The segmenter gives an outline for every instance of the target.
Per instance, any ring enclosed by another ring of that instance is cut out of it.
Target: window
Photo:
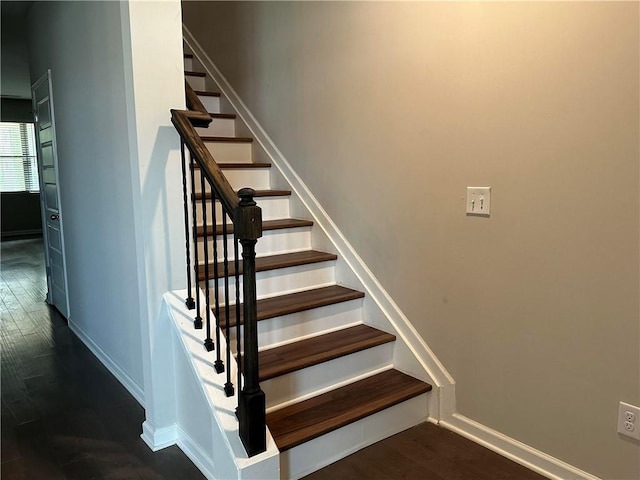
[[[28,123],[0,122],[0,192],[39,192],[38,170],[35,141],[34,124]]]

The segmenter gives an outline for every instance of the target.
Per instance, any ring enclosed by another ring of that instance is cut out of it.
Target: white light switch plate
[[[470,215],[490,216],[491,198],[491,187],[467,187],[466,213]]]

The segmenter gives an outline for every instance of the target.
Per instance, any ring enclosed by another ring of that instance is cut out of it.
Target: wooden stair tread
[[[252,143],[254,138],[250,137],[231,137],[209,136],[201,136],[202,142],[213,142],[236,143]]]
[[[194,93],[199,96],[206,96],[219,97],[222,95],[218,92],[204,91],[195,90]]]
[[[259,380],[262,381],[325,362],[363,350],[394,341],[396,336],[365,325],[357,325],[351,327],[273,348],[261,351],[259,355]]]
[[[211,117],[217,119],[234,119],[236,118],[236,114],[228,113],[214,113],[208,112]]]
[[[313,222],[309,220],[299,219],[290,219],[285,219],[267,220],[262,222],[262,227],[263,231],[272,230],[277,230],[291,228],[309,227],[313,225]],[[199,225],[196,230],[197,237],[204,236],[204,225]],[[222,225],[216,225],[216,235],[223,235],[223,229]],[[233,225],[230,221],[227,226],[227,233],[229,234],[233,233]],[[211,234],[211,225],[208,225],[207,231]]]
[[[238,162],[240,163],[217,163],[220,169],[241,169],[264,168],[270,168],[272,163],[266,162],[253,162],[249,163],[249,162],[244,163]],[[200,169],[200,165],[194,162],[194,169]]]
[[[193,54],[188,53],[184,53],[184,58],[190,59],[194,57]]]
[[[202,72],[192,71],[184,71],[184,74],[187,76],[202,77],[206,77],[206,73]]]
[[[218,166],[222,169],[241,169],[262,168],[270,168],[272,163],[266,162],[253,162],[251,163],[218,163]]]
[[[281,196],[291,196],[291,190],[285,190],[271,189],[269,190],[255,190],[254,198],[276,197]],[[202,200],[203,196],[201,191],[194,194],[196,200]],[[212,197],[211,193],[207,192],[204,196],[205,198],[210,200]]]
[[[278,296],[262,299],[257,301],[257,318],[259,321],[280,316],[347,301],[364,297],[364,293],[351,289],[336,285]],[[229,306],[229,326],[236,326],[236,312],[235,305]],[[226,326],[226,308],[220,307],[220,318],[222,327]],[[242,313],[242,304],[240,309]]]
[[[429,391],[433,387],[429,384],[392,369],[326,393],[272,412],[267,415],[267,424],[279,450],[284,451],[382,410]]]
[[[281,254],[259,257],[256,258],[256,272],[259,272],[304,265],[336,260],[338,255],[330,253],[313,250],[304,251]],[[217,268],[219,278],[224,277],[224,264],[221,262],[209,264],[210,279],[214,278],[214,268]],[[230,261],[228,265],[229,276],[235,276],[235,261]],[[204,263],[199,268],[200,276],[200,281],[206,278],[204,274]],[[241,260],[239,263],[240,269],[240,275],[244,271]]]

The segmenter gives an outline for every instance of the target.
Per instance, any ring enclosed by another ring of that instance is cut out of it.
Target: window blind
[[[33,192],[39,191],[39,186],[34,125],[29,123],[0,122],[0,192],[20,192],[24,191]]]

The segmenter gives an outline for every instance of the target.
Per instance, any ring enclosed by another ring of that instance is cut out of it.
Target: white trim
[[[215,470],[211,455],[207,455],[187,433],[178,425],[176,425],[177,439],[177,445],[194,464],[207,479],[211,480],[215,480],[216,478],[214,474]]]
[[[138,402],[141,406],[145,407],[144,392],[128,374],[114,362],[112,358],[101,349],[79,326],[69,319],[69,327],[74,334],[79,338],[110,372],[129,392]]]
[[[338,253],[351,269],[363,286],[368,296],[375,302],[394,328],[398,337],[405,343],[429,376],[435,387],[447,389],[455,384],[453,379],[407,318],[353,248],[302,180],[295,172],[289,163],[231,86],[187,28],[183,24],[183,30],[185,42],[208,74],[218,86],[240,118],[244,122],[254,138],[264,150],[312,216],[315,222],[325,233],[337,249]],[[444,408],[453,411],[453,405]]]
[[[503,434],[486,426],[476,422],[462,415],[455,413],[445,420],[440,421],[439,425],[491,450],[515,462],[552,480],[601,480],[595,476]]]
[[[140,436],[142,440],[146,443],[153,452],[155,452],[173,445],[176,444],[179,438],[178,427],[176,424],[170,426],[157,429],[152,426],[148,420],[142,423],[143,432]]]

